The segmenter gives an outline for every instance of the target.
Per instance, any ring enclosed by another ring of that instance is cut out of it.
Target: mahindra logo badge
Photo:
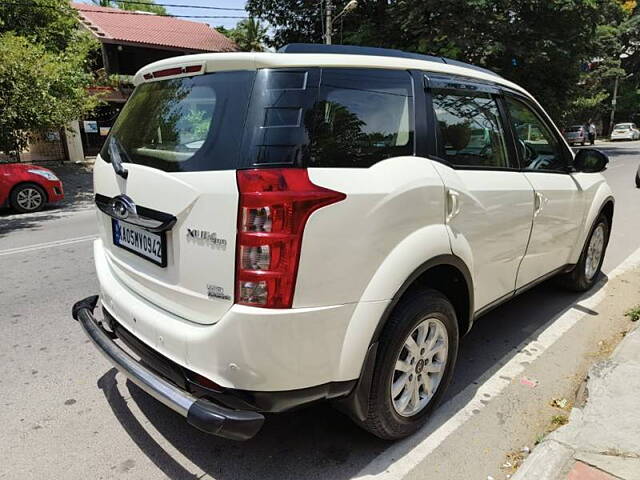
[[[111,207],[112,211],[116,218],[123,219],[121,220],[127,219],[130,215],[133,216],[137,215],[136,208],[135,204],[131,198],[125,195],[119,195],[114,197],[111,203]]]

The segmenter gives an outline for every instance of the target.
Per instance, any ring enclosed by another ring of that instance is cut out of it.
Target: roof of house
[[[83,3],[70,4],[77,10],[84,25],[99,39],[132,43],[148,46],[177,48],[191,51],[224,52],[236,51],[237,47],[234,42],[205,23],[188,21],[166,16],[121,10],[116,8],[100,7]]]

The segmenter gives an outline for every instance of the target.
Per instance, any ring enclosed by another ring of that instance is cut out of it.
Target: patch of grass
[[[633,308],[629,309],[626,313],[625,311],[625,316],[629,317],[632,322],[636,322],[636,321],[640,320],[640,305],[638,305]]]
[[[551,419],[551,424],[557,428],[559,427],[567,424],[569,420],[567,416],[565,415],[553,415]]]

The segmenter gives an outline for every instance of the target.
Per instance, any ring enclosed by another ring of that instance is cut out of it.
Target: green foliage
[[[117,7],[123,10],[134,11],[142,11],[149,12],[162,15],[167,15],[167,11],[164,7],[159,5],[155,5],[153,0],[135,0],[142,3],[136,3],[134,4],[130,3],[116,2]]]
[[[620,53],[619,27],[624,24],[627,37],[640,38],[640,22],[625,23],[635,5],[615,0],[428,0],[418,2],[413,0],[359,0],[357,9],[342,16],[336,25],[336,34],[342,23],[342,43],[394,48],[421,53],[445,56],[484,66],[523,86],[533,93],[556,120],[562,120],[570,108],[576,109],[584,102],[576,99],[582,96],[594,100],[601,99],[602,84],[586,91],[581,85],[581,65],[597,56],[609,58]],[[276,47],[293,42],[322,42],[323,26],[320,3],[313,0],[248,0],[247,9],[251,15],[269,22],[274,31],[268,43]],[[334,1],[336,13],[341,11],[348,0]]]
[[[223,28],[223,31],[218,30],[233,40],[237,44],[241,51],[253,51],[258,52],[266,50],[264,46],[267,39],[267,28],[262,26],[260,22],[252,17],[239,22],[234,29],[227,30]]]
[[[76,37],[76,32],[78,25],[78,18],[76,10],[71,7],[67,0],[30,0],[23,2],[17,2],[9,4],[0,4],[0,35],[8,32],[12,32],[33,42],[44,45],[49,51],[60,52],[65,50]]]
[[[162,6],[155,4],[154,0],[135,0],[135,3],[128,3],[128,1],[123,2],[116,0],[92,0],[93,4],[103,7],[110,7],[130,11],[141,11],[153,13],[161,15],[167,15],[168,13],[166,9]]]
[[[56,52],[49,49],[46,45],[31,42],[26,38],[10,33],[3,33],[0,37],[0,124],[0,151],[8,152],[21,150],[25,147],[32,131],[61,127],[70,121],[78,118],[97,104],[97,98],[87,95],[85,89],[91,84],[92,76],[86,72],[85,65],[88,51],[96,45],[84,35],[75,34],[71,37],[75,40],[63,51]]]
[[[625,314],[625,316],[629,317],[632,322],[636,322],[636,321],[640,320],[640,306],[637,306],[633,308],[628,310]]]

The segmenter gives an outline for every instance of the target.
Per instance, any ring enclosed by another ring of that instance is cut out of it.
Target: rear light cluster
[[[307,219],[315,210],[346,198],[345,194],[314,185],[310,180],[306,169],[289,168],[238,170],[237,179],[240,194],[239,205],[236,276],[236,303],[267,308],[290,308],[293,300],[303,232]]]

